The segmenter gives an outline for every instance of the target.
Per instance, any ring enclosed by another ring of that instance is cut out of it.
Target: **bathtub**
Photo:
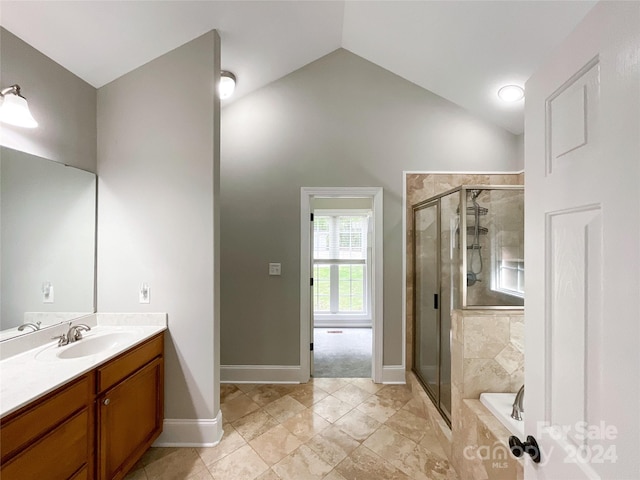
[[[524,420],[518,421],[511,417],[512,407],[516,394],[514,393],[482,393],[480,396],[480,401],[512,434],[523,440],[524,440]]]

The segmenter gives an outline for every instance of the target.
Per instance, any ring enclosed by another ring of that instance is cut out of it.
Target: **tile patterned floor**
[[[277,385],[229,384],[221,385],[221,403],[225,434],[219,445],[209,448],[151,448],[124,480],[407,480],[457,480],[427,420],[421,416],[421,410],[405,385],[377,385],[366,379],[317,378],[304,385]]]

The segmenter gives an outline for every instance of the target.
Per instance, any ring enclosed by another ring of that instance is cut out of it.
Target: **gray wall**
[[[0,144],[22,151],[96,173],[96,89],[0,26],[0,89],[15,84],[20,84],[23,95],[28,99],[30,110],[40,125],[35,129],[27,129],[4,124],[0,125]]]
[[[517,136],[475,117],[459,107],[343,49],[339,49],[291,74],[225,107],[222,114],[221,198],[222,202],[222,283],[221,364],[226,365],[299,365],[299,330],[300,186],[380,186],[384,188],[384,365],[402,365],[402,206],[403,170],[478,171],[513,171],[519,169]],[[282,262],[282,277],[268,277],[268,262]]]
[[[217,32],[210,32],[158,58],[98,90],[98,174],[99,182],[98,237],[98,312],[168,312],[169,334],[165,348],[165,417],[169,419],[213,419],[219,410],[218,392],[219,370],[217,339],[217,274],[214,260],[216,247],[219,173],[219,104],[214,89],[220,66],[220,44]],[[141,282],[147,282],[151,289],[150,304],[138,304],[138,293]]]

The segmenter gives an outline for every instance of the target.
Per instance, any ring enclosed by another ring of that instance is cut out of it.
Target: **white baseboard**
[[[382,384],[406,384],[406,368],[402,365],[398,365],[396,366],[383,366],[382,375]]]
[[[300,383],[301,373],[300,365],[292,366],[264,365],[220,365],[220,373],[221,383],[257,383],[274,384],[283,383],[296,384]]]
[[[222,413],[220,410],[215,419],[165,419],[163,425],[163,432],[153,444],[154,447],[211,447],[216,445],[220,442],[223,433],[222,424]]]
[[[329,320],[315,319],[314,322],[314,328],[372,328],[372,324],[371,320],[347,320],[333,319]]]

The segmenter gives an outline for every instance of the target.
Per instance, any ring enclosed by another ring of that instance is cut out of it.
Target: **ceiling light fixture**
[[[230,97],[233,93],[235,89],[236,83],[236,78],[234,74],[228,71],[221,71],[221,76],[219,84],[219,95],[221,99],[225,99]]]
[[[16,84],[0,91],[0,96],[3,100],[0,106],[0,121],[17,126],[28,128],[36,128],[38,124],[31,114],[29,108],[26,98],[21,95],[20,86]]]
[[[517,85],[506,85],[498,90],[498,95],[500,99],[506,102],[515,102],[520,100],[524,98],[524,89]]]

